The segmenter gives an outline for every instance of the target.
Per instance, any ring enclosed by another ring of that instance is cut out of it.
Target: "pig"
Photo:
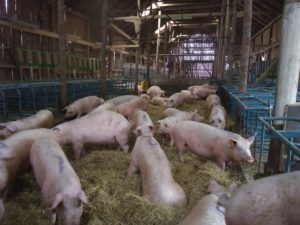
[[[224,213],[225,209],[218,204],[219,199],[224,193],[229,197],[236,187],[235,183],[231,185],[227,188],[218,184],[214,179],[210,184],[208,188],[209,194],[201,198],[192,209],[188,216],[178,225],[226,225]]]
[[[165,96],[165,91],[164,91],[158,86],[152,86],[147,90],[147,94],[150,95],[151,98],[156,97],[160,97]]]
[[[191,151],[197,155],[208,158],[214,158],[217,162],[221,169],[225,170],[225,163],[229,161],[241,161],[251,163],[255,160],[254,159],[251,154],[250,147],[254,141],[255,135],[247,139],[237,134],[214,127],[203,123],[192,121],[182,121],[173,125],[170,131],[171,141],[171,147],[175,143],[179,151],[179,158],[183,163],[183,154],[186,144],[191,150]]]
[[[183,190],[180,186],[173,178],[169,162],[164,152],[161,148],[159,144],[154,137],[150,136],[139,136],[137,138],[131,154],[131,162],[129,166],[128,173],[128,177],[139,170],[141,170],[143,195],[147,199],[151,202],[157,204],[161,204],[169,206],[178,207],[184,207],[187,202],[186,196]]]
[[[140,110],[136,110],[133,115],[132,122],[132,127],[133,132],[136,136],[145,135],[143,136],[148,135],[153,136],[154,128],[153,122],[147,112]]]
[[[190,120],[200,122],[204,120],[205,118],[198,115],[196,110],[193,112],[187,112],[183,111],[173,108],[168,108],[164,110],[164,114],[167,116],[174,116],[178,118],[178,122],[180,120]]]
[[[206,99],[209,95],[216,94],[216,90],[213,90],[201,87],[200,87],[193,89],[191,92],[194,98],[198,100],[202,100]]]
[[[97,107],[90,112],[91,113],[99,112],[102,111],[116,111],[117,109],[116,105],[112,103],[108,102],[105,102],[105,103]]]
[[[191,92],[192,91],[186,90],[181,90],[181,92],[180,92],[184,97],[184,101],[187,102],[191,102],[193,100],[193,96]]]
[[[222,129],[224,129],[226,124],[224,123],[226,123],[225,118],[226,120],[226,111],[223,106],[219,105],[214,105],[212,108],[208,118],[209,124],[215,127]]]
[[[35,114],[29,117],[24,118],[19,120],[3,123],[0,123],[0,137],[6,138],[12,134],[15,133],[19,131],[36,128],[51,128],[53,125],[54,118],[52,112],[48,110],[40,110]]]
[[[221,105],[221,101],[218,95],[209,95],[206,99],[206,105],[209,110],[211,110],[214,105]]]
[[[151,100],[150,99],[150,96],[147,94],[143,94],[139,95],[139,97],[147,101]]]
[[[87,204],[87,198],[84,191],[82,190],[79,178],[70,164],[59,144],[54,139],[42,138],[35,141],[32,146],[30,156],[30,160],[37,182],[41,189],[44,200],[49,207],[48,213],[52,224],[56,224],[56,212],[59,218],[63,219],[65,225],[79,225],[81,216],[83,211],[83,203]]]
[[[137,98],[139,99],[133,99],[129,101],[122,103],[117,106],[117,112],[121,114],[127,118],[129,120],[131,120],[134,112],[135,112],[136,109],[141,109],[139,110],[147,111],[148,107],[148,102],[145,100],[141,98]]]
[[[154,105],[159,105],[157,106],[167,107],[167,98],[161,97],[154,97],[149,101]]]
[[[63,111],[65,114],[65,119],[79,118],[80,117],[83,115],[88,113],[97,107],[105,102],[104,99],[100,98],[96,96],[86,96],[88,97],[81,98],[75,101],[64,108]]]
[[[124,96],[119,96],[108,100],[105,102],[110,103],[112,103],[116,105],[118,105],[134,99],[138,99],[139,97],[140,96],[132,95],[122,95]]]
[[[185,103],[185,95],[181,93],[174,93],[174,94],[170,96],[167,100],[167,107],[176,108],[184,103]]]
[[[235,190],[231,197],[225,196],[219,200],[220,204],[225,207],[225,220],[228,225],[296,225],[300,224],[300,194],[299,190],[300,178],[300,171],[284,174],[276,175],[263,178],[250,182],[241,186]]]
[[[181,111],[181,112],[157,121],[159,124],[159,133],[162,135],[170,135],[170,131],[174,124],[181,121],[188,120],[196,121],[200,122],[200,121],[204,120],[204,118],[200,116],[197,115],[197,113],[190,113]]]
[[[62,123],[52,129],[65,138],[66,144],[72,144],[73,148],[73,152],[76,160],[85,154],[84,143],[96,144],[111,144],[117,142],[126,153],[129,147],[128,144],[128,140],[131,128],[131,124],[127,121],[125,117],[118,113],[111,111],[101,111],[99,112],[92,113],[78,119],[63,123]]]
[[[187,89],[192,92],[196,89],[201,88],[202,88],[214,90],[218,89],[217,88],[217,86],[211,85],[208,83],[201,85],[197,85],[191,86]]]
[[[38,139],[45,137],[56,140],[61,145],[65,143],[64,138],[56,133],[49,129],[43,128],[34,129],[21,131],[16,133],[12,135],[6,139],[0,142],[0,192],[4,198],[6,197],[11,188],[15,183],[19,175],[27,171],[29,167],[29,160],[30,150],[33,142]]]

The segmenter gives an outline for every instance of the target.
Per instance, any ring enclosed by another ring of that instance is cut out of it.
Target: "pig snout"
[[[247,160],[248,163],[253,163],[254,161],[254,159],[251,155]]]

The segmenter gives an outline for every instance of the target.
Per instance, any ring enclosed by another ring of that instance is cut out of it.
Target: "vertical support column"
[[[285,0],[285,4],[284,9],[283,16],[280,53],[279,62],[278,79],[277,84],[276,99],[275,116],[282,116],[284,113],[284,109],[286,104],[295,103],[296,101],[298,82],[300,66],[300,29],[299,31],[300,23],[300,0]]]
[[[149,88],[151,86],[150,81],[150,66],[151,60],[150,60],[151,44],[151,35],[150,33],[151,31],[148,27],[147,33],[148,33],[147,37],[148,35],[147,46],[147,71],[146,78],[148,85]]]
[[[66,25],[65,9],[64,0],[58,0],[58,21],[59,41],[59,59],[58,70],[60,75],[61,89],[61,107],[63,107],[67,105],[67,90],[66,69],[66,38],[65,23]]]
[[[251,36],[252,16],[253,0],[244,0],[244,9],[243,30],[242,48],[241,53],[241,71],[239,89],[240,92],[246,92],[247,85],[248,71],[249,64],[250,46]]]
[[[102,3],[102,32],[101,39],[102,44],[101,53],[101,67],[100,71],[101,75],[101,79],[100,96],[105,99],[107,90],[105,89],[107,88],[106,83],[107,72],[106,67],[106,61],[107,49],[106,51],[107,43],[107,11],[108,9],[107,0],[103,0]]]
[[[226,0],[226,8],[225,22],[224,39],[223,38],[224,42],[222,53],[221,63],[221,67],[220,72],[221,72],[220,77],[222,78],[224,77],[226,61],[226,54],[228,58],[229,48],[230,39],[229,41],[230,24],[230,0]],[[225,9],[225,6],[223,6],[224,7]]]
[[[166,61],[167,57],[167,39],[168,25],[169,23],[167,22],[165,26],[164,35],[164,62],[163,66],[164,64],[163,73],[164,78],[166,75],[166,63],[167,59]]]
[[[222,15],[220,21],[219,29],[219,33],[218,38],[219,38],[218,43],[218,61],[217,78],[220,79],[222,78],[223,74],[222,69],[224,66],[223,58],[223,54],[224,34],[224,23],[225,5],[225,0],[222,0],[221,13]]]
[[[140,19],[136,21],[134,25],[135,25],[135,30],[137,37],[137,41],[138,47],[136,48],[135,57],[136,66],[135,67],[135,83],[134,90],[137,95],[138,93],[138,84],[139,74],[140,52],[140,35],[141,21]],[[140,6],[140,0],[137,0],[138,9],[137,16],[139,16]]]
[[[228,84],[232,84],[233,71],[234,55],[234,49],[236,33],[236,29],[237,13],[237,0],[233,0],[232,18],[231,21],[231,33],[229,51],[229,69],[227,78],[227,82]]]
[[[161,20],[160,15],[161,17],[161,10],[159,10],[158,13],[158,30],[157,39],[156,54],[156,70],[158,76],[159,73],[159,54],[160,38],[160,32]]]

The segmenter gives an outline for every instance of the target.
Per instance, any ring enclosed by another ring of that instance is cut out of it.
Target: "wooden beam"
[[[132,40],[134,39],[128,34],[120,28],[114,24],[112,23],[110,23],[110,28],[111,28],[119,34],[126,38],[136,45],[137,45],[137,41],[136,40]]]
[[[243,38],[242,42],[241,59],[241,68],[239,90],[241,92],[246,92],[248,75],[249,60],[250,52],[251,34],[252,18],[253,0],[244,0],[244,8],[245,14],[243,22]]]
[[[235,44],[236,34],[237,29],[236,25],[237,21],[237,0],[233,0],[232,16],[231,21],[231,29],[232,27],[230,41],[229,58],[229,69],[227,77],[227,82],[228,84],[232,84],[233,71],[234,55],[234,49],[233,49]]]
[[[100,96],[105,99],[106,95],[106,80],[107,76],[106,63],[106,57],[107,53],[106,49],[107,41],[108,28],[107,15],[108,11],[107,13],[108,7],[107,0],[103,0],[102,3],[102,12],[101,10],[102,15],[101,40],[103,48],[101,50],[101,58],[100,56],[101,64],[100,72],[101,74],[101,79]]]
[[[67,91],[66,70],[66,32],[65,27],[66,21],[64,0],[58,0],[58,20],[59,40],[59,55],[60,61],[59,59],[58,69],[60,78],[61,86],[61,106],[64,107],[67,105]]]
[[[274,60],[264,73],[262,73],[260,77],[258,77],[260,78],[256,80],[255,85],[264,83],[267,78],[275,71],[278,64],[278,58],[274,59]]]

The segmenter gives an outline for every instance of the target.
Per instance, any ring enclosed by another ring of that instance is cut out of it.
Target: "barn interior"
[[[182,209],[152,203],[143,197],[142,177],[140,173],[127,177],[131,154],[116,150],[116,146],[87,143],[86,148],[88,154],[80,160],[74,160],[71,144],[63,148],[80,180],[89,202],[84,208],[80,225],[128,224],[169,225],[178,224],[186,217],[201,197],[207,194],[207,188],[212,179],[225,186],[235,182],[239,184],[250,182],[257,178],[280,173],[288,173],[299,169],[300,145],[299,107],[300,92],[298,88],[300,69],[300,12],[299,1],[281,0],[124,0],[0,0],[0,136],[5,123],[26,118],[43,109],[50,109],[56,118],[54,126],[65,122],[62,110],[74,101],[89,96],[97,96],[107,100],[124,95],[139,95],[147,92],[148,87],[159,86],[164,90],[167,97],[195,85],[209,85],[215,89],[226,112],[226,130],[239,134],[245,138],[256,135],[250,150],[256,161],[251,164],[234,162],[222,170],[215,161],[204,159],[186,150],[184,163],[180,162],[177,149],[159,135],[157,121],[164,118],[165,106],[158,106],[149,100],[148,113],[156,127],[155,136],[169,160],[174,178],[182,187],[187,196],[188,205]],[[51,224],[46,212],[46,204],[32,171],[20,176],[10,196],[4,201],[5,209],[3,224]],[[203,99],[194,99],[181,105],[177,109],[190,112],[196,110],[199,115],[205,117],[205,123],[209,123],[210,110]],[[129,141],[129,153],[133,148],[136,138],[132,134]]]

